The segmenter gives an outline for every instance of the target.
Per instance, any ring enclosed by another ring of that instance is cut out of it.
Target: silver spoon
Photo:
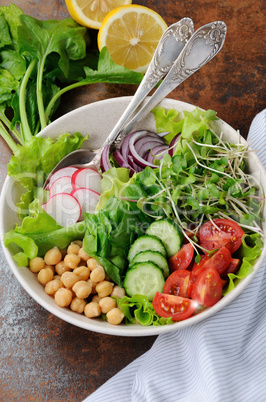
[[[99,151],[95,152],[83,149],[74,151],[66,156],[57,164],[49,175],[43,187],[46,188],[52,175],[58,170],[64,167],[70,166],[81,167],[86,167],[99,164],[101,153],[108,139],[108,143],[112,143],[123,127],[126,122],[133,114],[147,95],[168,72],[190,38],[194,31],[193,21],[189,18],[184,18],[179,21],[171,25],[163,34],[158,44],[147,71],[134,96],[124,112]],[[97,156],[97,161],[93,159]]]
[[[225,23],[221,21],[217,21],[205,25],[197,30],[190,38],[180,51],[179,55],[172,63],[164,80],[157,90],[143,107],[128,124],[123,130],[123,126],[129,117],[128,110],[131,104],[127,108],[120,119],[99,150],[95,154],[87,150],[88,162],[82,167],[93,167],[99,169],[101,154],[106,145],[111,145],[115,140],[116,145],[120,144],[125,136],[133,127],[136,122],[142,119],[163,99],[175,88],[214,57],[222,49],[226,34],[226,27]],[[85,157],[84,150],[80,150],[70,154],[63,159],[55,168],[51,174],[55,171],[64,166],[75,166],[80,167],[80,162],[78,166],[73,161],[72,156],[78,157],[80,151],[80,156]],[[156,67],[157,63],[156,61],[167,49],[163,45],[162,50],[159,49],[152,61]],[[152,71],[153,77],[157,72],[153,66],[147,71]],[[144,82],[143,87],[151,80],[148,75]],[[137,91],[131,102],[135,100],[135,96],[139,93]],[[156,85],[157,80],[149,90]],[[163,41],[164,45],[168,43]],[[159,48],[160,42],[157,48]]]

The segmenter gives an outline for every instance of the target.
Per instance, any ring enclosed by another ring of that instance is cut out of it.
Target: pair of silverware
[[[54,172],[66,166],[89,167],[99,168],[101,156],[102,152],[106,146],[111,146],[114,142],[118,147],[124,138],[134,127],[136,123],[140,121],[174,89],[217,55],[224,43],[227,29],[225,23],[221,21],[212,22],[203,26],[194,32],[194,26],[193,21],[189,18],[183,18],[183,19],[171,25],[162,35],[148,69],[133,98],[117,123],[101,147],[96,153],[88,150],[80,150],[72,152],[60,161],[53,170],[49,176],[44,186],[44,189],[48,183],[51,176]],[[163,80],[158,88],[146,102],[145,99],[150,92],[163,78]],[[88,162],[80,165],[79,160]]]

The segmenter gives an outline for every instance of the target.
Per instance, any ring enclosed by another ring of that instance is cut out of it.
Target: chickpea
[[[81,249],[83,246],[83,241],[81,240],[76,240],[72,242],[75,244],[77,244]]]
[[[84,309],[86,305],[86,303],[84,299],[81,299],[77,297],[75,297],[72,301],[70,305],[70,309],[73,311],[80,313],[80,314],[84,312]]]
[[[80,257],[78,255],[71,253],[72,254],[67,254],[64,259],[65,265],[70,268],[73,269],[75,269],[78,265],[80,262]]]
[[[104,297],[100,299],[99,304],[101,308],[102,312],[103,313],[107,313],[111,310],[115,308],[117,306],[116,301],[116,300],[111,297]]]
[[[78,276],[80,280],[88,280],[90,275],[90,271],[88,267],[84,266],[82,266],[75,268],[72,272]]]
[[[59,279],[53,279],[46,284],[45,288],[45,292],[49,295],[54,295],[57,290],[63,286],[63,284],[61,280]]]
[[[55,275],[53,279],[56,280],[61,280],[61,275]]]
[[[64,272],[61,277],[61,280],[63,284],[66,288],[71,289],[74,285],[75,283],[79,281],[79,280],[78,276],[73,273],[74,272],[70,272],[66,271],[68,272]]]
[[[96,291],[96,287],[97,283],[92,281],[91,279],[87,279],[89,280],[87,282],[91,284],[92,288],[91,294],[96,294],[97,292]]]
[[[89,302],[91,303],[86,304],[84,311],[84,314],[89,318],[97,317],[100,316],[101,312],[101,309],[98,303],[94,302]]]
[[[96,291],[100,297],[104,297],[108,296],[112,293],[113,285],[111,282],[107,281],[100,281],[96,286]]]
[[[31,259],[29,263],[30,270],[35,273],[39,272],[39,271],[45,267],[45,262],[43,258],[39,257],[34,257],[36,258]]]
[[[64,261],[63,260],[61,261],[57,264],[55,266],[55,270],[58,275],[62,275],[64,272],[69,271],[72,269],[68,267],[67,267]]]
[[[55,273],[55,269],[53,265],[46,265],[46,263],[44,268],[50,268],[53,272],[54,275]]]
[[[102,298],[97,295],[94,295],[91,301],[94,302],[99,303],[99,302]]]
[[[111,295],[112,296],[116,297],[120,299],[125,296],[125,289],[117,285],[113,288]]]
[[[78,255],[79,253],[80,247],[79,245],[74,243],[73,241],[68,247],[67,250],[67,254],[74,254]]]
[[[78,254],[82,260],[87,261],[89,261],[87,260],[91,257],[84,251],[83,247],[81,247]]]
[[[106,316],[108,323],[113,325],[117,325],[121,323],[124,317],[124,315],[122,311],[118,308],[114,308],[107,313]]]
[[[62,259],[62,255],[58,247],[55,247],[47,251],[44,257],[45,263],[48,265],[55,265]]]
[[[46,285],[47,283],[53,279],[54,275],[54,274],[51,268],[49,266],[48,268],[44,268],[41,270],[39,272],[37,276],[38,280],[42,285]]]
[[[87,267],[92,271],[96,268],[100,266],[102,266],[93,258],[89,258],[87,261]]]
[[[88,282],[84,281],[79,281],[75,283],[72,289],[75,293],[78,298],[83,299],[87,298],[91,293],[92,287]]]
[[[62,287],[58,289],[55,294],[54,297],[56,304],[60,307],[65,307],[69,306],[72,300],[72,291],[63,287]]]
[[[105,276],[105,271],[103,267],[100,265],[94,269],[90,274],[90,279],[94,282],[100,282],[104,280],[106,275]]]

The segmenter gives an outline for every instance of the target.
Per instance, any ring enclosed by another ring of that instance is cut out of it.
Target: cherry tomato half
[[[194,264],[192,271],[196,276],[199,276],[204,270],[209,268],[212,267],[216,269],[219,274],[220,274],[226,270],[226,269],[229,265],[232,259],[231,256],[230,252],[226,247],[222,247],[221,249],[216,252],[210,257],[206,256],[208,255],[203,256],[199,264]]]
[[[178,321],[183,320],[191,316],[194,312],[198,305],[196,301],[178,296],[170,295],[157,292],[153,300],[153,306],[156,313],[162,317],[171,317],[173,321]]]
[[[217,303],[221,299],[222,293],[223,284],[221,279],[216,269],[211,267],[203,271],[198,277],[193,286],[191,294],[191,298],[196,301],[200,304],[206,307],[210,307]]]
[[[164,286],[163,293],[189,298],[191,293],[192,287],[196,279],[196,277],[191,271],[183,270],[177,270],[172,273],[167,279]]]
[[[169,259],[168,264],[171,272],[173,272],[177,270],[184,270],[188,268],[193,258],[194,254],[194,249],[191,243],[187,243],[189,244],[184,244],[178,252],[173,256]]]
[[[228,248],[232,255],[241,245],[241,239],[244,234],[244,232],[238,224],[228,219],[216,219],[212,222],[210,221],[202,225],[202,226],[199,232],[200,245],[204,248],[208,250],[212,250],[220,248],[224,246]]]
[[[223,278],[227,276],[227,274],[231,273],[235,273],[238,269],[240,267],[240,263],[241,263],[240,259],[235,259],[231,258],[231,261],[228,266],[225,270],[226,271],[223,271],[221,275],[222,277]]]

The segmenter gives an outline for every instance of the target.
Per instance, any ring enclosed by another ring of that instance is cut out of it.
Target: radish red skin
[[[101,181],[102,177],[99,172],[93,169],[89,168],[81,168],[83,169],[78,169],[72,176],[72,186],[74,191],[78,188],[87,188],[96,192],[99,193],[101,192]]]

